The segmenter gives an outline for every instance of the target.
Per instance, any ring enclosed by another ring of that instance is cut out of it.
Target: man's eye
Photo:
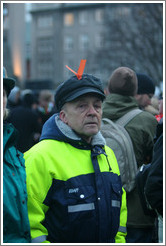
[[[96,105],[94,106],[96,109],[100,109],[102,107],[100,105]]]
[[[80,103],[79,108],[84,108],[85,106],[85,104],[81,104]]]

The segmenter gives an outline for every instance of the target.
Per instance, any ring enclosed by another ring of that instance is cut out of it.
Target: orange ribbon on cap
[[[79,80],[83,79],[82,78],[82,74],[83,74],[86,62],[86,58],[85,60],[83,59],[81,59],[79,68],[78,69],[77,73],[69,67],[66,65],[67,68],[76,75]]]

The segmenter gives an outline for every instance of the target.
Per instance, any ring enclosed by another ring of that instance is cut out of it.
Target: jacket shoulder
[[[137,115],[127,124],[125,128],[127,129],[131,127],[134,127],[136,129],[141,129],[146,132],[146,131],[148,132],[152,132],[154,134],[156,130],[157,125],[158,123],[155,117],[155,115],[154,117],[151,113],[144,111],[141,112],[141,113]]]

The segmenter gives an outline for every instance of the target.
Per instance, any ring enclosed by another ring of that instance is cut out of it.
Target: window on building
[[[67,26],[72,26],[74,23],[74,14],[70,13],[66,13],[64,16],[64,25]]]
[[[52,55],[52,53],[54,49],[53,45],[54,45],[53,39],[48,37],[49,38],[42,38],[37,41],[37,50],[39,55]]]
[[[78,16],[79,22],[79,24],[84,25],[86,25],[88,22],[88,12],[86,11],[81,11]]]
[[[95,14],[95,18],[96,22],[101,23],[103,22],[104,18],[104,10],[102,9],[96,9]]]
[[[53,16],[47,15],[43,15],[45,16],[39,16],[37,20],[37,24],[38,28],[49,28],[53,26]]]
[[[84,34],[83,34],[81,35],[80,36],[80,49],[83,50],[87,50],[89,47],[89,39],[88,35]]]
[[[37,70],[38,68],[38,78],[42,79],[45,78],[52,78],[54,69],[53,66],[52,60],[45,59],[41,59],[40,61],[39,59]]]
[[[64,49],[65,51],[69,51],[73,49],[74,45],[74,42],[73,37],[69,36],[66,36],[64,39]]]
[[[104,38],[102,34],[97,34],[95,38],[96,49],[97,48],[103,48],[104,46]]]
[[[124,17],[122,18],[127,17],[130,15],[131,8],[127,7],[118,7],[115,11],[115,15],[116,19],[121,18],[119,17]]]

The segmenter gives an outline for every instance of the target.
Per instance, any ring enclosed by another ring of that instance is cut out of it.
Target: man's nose
[[[88,109],[88,114],[92,115],[96,114],[96,111],[93,105],[90,105]]]

